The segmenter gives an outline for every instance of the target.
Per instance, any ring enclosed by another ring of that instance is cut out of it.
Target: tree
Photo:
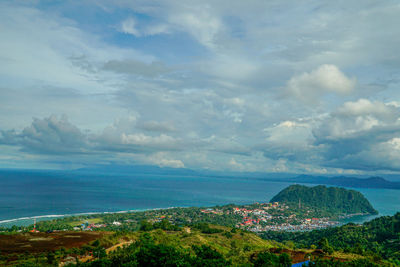
[[[93,255],[99,259],[105,258],[107,256],[106,251],[104,248],[105,247],[99,247],[101,246],[97,247],[93,250]]]
[[[192,261],[193,266],[198,266],[198,267],[202,266],[211,267],[221,267],[230,266],[231,262],[226,260],[221,253],[210,247],[205,245],[199,246],[194,245],[192,247],[196,255],[196,258],[193,258]]]
[[[253,258],[253,263],[255,267],[286,267],[291,266],[292,262],[288,254],[284,253],[283,253],[279,256],[276,255],[272,253],[266,251],[258,254],[256,259],[254,260]]]
[[[143,220],[142,222],[141,220],[140,229],[142,231],[150,231],[154,229],[153,225],[149,222],[145,220]]]
[[[47,263],[52,264],[56,263],[55,262],[55,254],[51,251],[52,252],[48,252],[46,258],[47,256]]]
[[[330,254],[332,254],[334,251],[333,247],[330,246],[328,241],[325,237],[321,239],[318,244],[320,249],[322,249],[325,253]]]
[[[279,257],[279,262],[281,265],[282,266],[291,266],[292,264],[292,260],[291,260],[289,255],[286,253],[282,253]]]

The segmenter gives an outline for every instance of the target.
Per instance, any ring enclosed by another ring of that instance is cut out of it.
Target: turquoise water
[[[69,214],[74,214],[98,212],[111,212],[173,207],[205,206],[222,205],[231,203],[242,204],[268,201],[281,190],[291,184],[284,182],[273,182],[254,179],[163,175],[135,174],[93,174],[73,172],[51,171],[9,171],[1,170],[0,175],[0,226],[6,226],[26,224],[32,224],[34,217],[39,216],[38,220]],[[382,215],[391,215],[400,210],[400,191],[384,189],[359,189]],[[364,217],[354,220],[364,221]]]
[[[371,189],[359,188],[361,189],[350,188],[359,191],[368,199],[373,206],[379,213],[378,215],[366,216],[361,216],[348,219],[344,220],[344,222],[348,222],[361,223],[372,219],[381,216],[392,215],[396,213],[396,212],[400,212],[400,190],[380,189]]]

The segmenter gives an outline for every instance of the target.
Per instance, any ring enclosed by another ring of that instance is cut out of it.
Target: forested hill
[[[293,241],[299,247],[303,247],[307,248],[313,245],[325,246],[325,250],[333,250],[373,256],[375,258],[383,257],[390,260],[398,266],[400,266],[400,212],[392,216],[383,216],[367,222],[362,225],[357,225],[352,223],[339,227],[335,227],[307,232],[268,232],[261,234],[264,239],[271,239],[281,242]]]
[[[348,190],[343,188],[320,186],[310,187],[299,185],[291,185],[280,192],[270,200],[272,202],[299,203],[305,206],[315,207],[329,212],[335,214],[353,214],[357,213],[370,214],[376,214],[378,213],[364,196],[360,192],[353,190]]]

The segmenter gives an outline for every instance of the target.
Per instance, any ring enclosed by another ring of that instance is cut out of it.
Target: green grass
[[[103,222],[102,218],[94,218],[90,219],[84,219],[84,220],[68,222],[68,225],[73,226],[78,226],[84,223],[88,222],[90,224],[94,224],[101,223]]]
[[[230,233],[233,235],[228,237],[223,233],[230,232],[232,228],[210,225],[211,228],[216,228],[224,230],[222,233],[206,234],[200,232],[199,230],[191,228],[186,228],[186,231],[166,231],[159,229],[148,232],[153,238],[157,244],[165,244],[190,250],[193,245],[208,245],[222,254],[227,258],[232,260],[233,264],[241,262],[248,261],[250,255],[256,252],[268,250],[269,248],[276,247],[285,247],[284,245],[274,241],[265,240],[252,233],[239,230],[235,233]],[[118,234],[104,237],[100,240],[101,244],[109,246],[128,240],[138,240],[140,235],[144,232],[130,232],[130,233],[119,235]]]

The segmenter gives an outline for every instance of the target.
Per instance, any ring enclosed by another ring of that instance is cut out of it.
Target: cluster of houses
[[[251,226],[260,224],[260,222],[266,222],[274,218],[268,211],[268,210],[273,209],[281,211],[288,209],[288,206],[279,203],[279,202],[276,202],[272,203],[265,203],[259,204],[260,208],[252,209],[244,207],[242,208],[237,207],[233,208],[233,213],[242,216],[243,218],[242,222],[237,225],[238,228],[242,228],[246,226]]]
[[[338,225],[340,222],[332,221],[328,218],[312,218],[311,212],[309,209],[305,208],[301,210],[302,215],[300,216],[297,209],[297,217],[296,214],[296,210],[292,210],[286,203],[275,202],[271,203],[257,203],[250,205],[230,208],[208,208],[200,209],[201,214],[214,215],[222,215],[227,214],[235,215],[235,219],[239,220],[235,227],[255,232],[272,231],[304,231],[325,228]],[[110,226],[118,227],[123,225],[121,222],[115,221],[111,223],[103,224],[105,223],[89,223],[88,221],[72,228],[77,231],[89,231]],[[176,213],[172,214],[155,214],[156,216],[149,220],[152,223],[158,223],[167,218],[172,224],[180,217],[175,217]],[[191,221],[190,215],[183,218],[190,223]],[[132,222],[135,220],[126,220],[123,222],[128,223]],[[36,231],[36,226],[35,228],[31,231]]]
[[[248,227],[247,226],[247,230],[254,232],[275,231],[306,231],[326,228],[329,227],[335,226],[339,223],[335,221],[330,221],[325,218],[313,218],[311,219],[306,219],[300,224],[283,223],[279,224],[271,225],[267,225],[263,226],[259,224],[254,224]]]
[[[233,208],[233,213],[242,216],[242,221],[235,226],[240,228],[255,232],[272,231],[299,231],[319,229],[334,226],[339,223],[335,221],[331,221],[327,218],[312,218],[298,219],[295,214],[293,214],[286,216],[281,213],[277,214],[276,211],[286,211],[289,207],[283,203],[276,202],[272,203],[263,203],[258,205],[258,208],[253,209],[244,207],[241,208],[237,207]],[[279,223],[275,222],[279,220]]]
[[[82,223],[80,226],[76,226],[72,228],[76,231],[91,231],[97,228],[102,228],[107,227],[107,224],[95,224],[93,223],[89,224],[88,222],[84,222],[86,223]],[[112,224],[112,225],[117,226],[121,226],[122,224],[120,222],[114,221]]]

